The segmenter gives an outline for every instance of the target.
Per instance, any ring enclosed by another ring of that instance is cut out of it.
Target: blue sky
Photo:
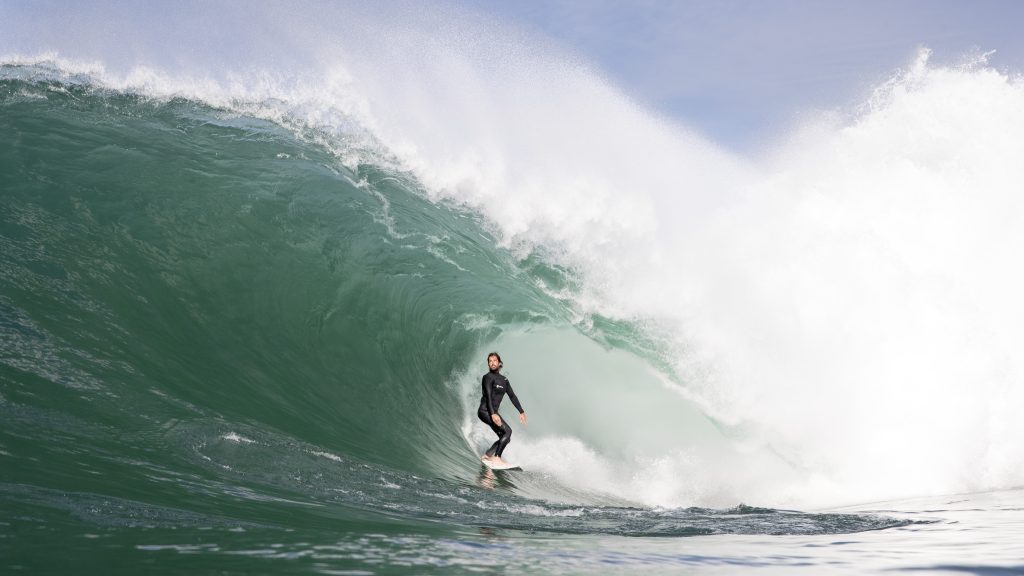
[[[1012,0],[703,0],[646,0],[629,2],[610,0],[550,0],[540,1],[466,0],[481,12],[548,37],[593,64],[634,99],[730,147],[746,148],[787,129],[802,112],[849,107],[862,100],[870,89],[912,61],[919,47],[933,49],[932,63],[959,63],[967,53],[995,51],[989,60],[991,66],[1016,73],[1024,72],[1024,1]]]
[[[728,147],[747,151],[786,132],[802,114],[819,110],[852,109],[870,90],[913,61],[920,46],[933,49],[932,63],[956,63],[970,53],[995,51],[988,62],[994,67],[1015,73],[1024,72],[1024,0],[435,0],[440,3],[439,17],[466,9],[547,38],[557,46],[582,58],[639,103]],[[122,41],[132,34],[103,18],[89,20],[75,35],[73,21],[82,14],[114,14],[143,21],[157,19],[181,24],[205,2],[144,3],[103,0],[83,4],[60,1],[0,0],[0,45],[19,35],[39,44],[38,35],[24,30],[31,21],[56,34],[56,45],[72,44],[79,35],[93,42],[114,28]],[[416,0],[381,3],[356,0],[352,3],[308,4],[318,10],[328,5],[337,16],[359,11],[386,16],[393,8],[404,6],[415,13],[424,5]],[[237,60],[265,48],[269,59],[279,58],[277,45],[260,45],[258,36],[222,49],[227,60],[231,49],[242,51]],[[231,11],[247,3],[226,1],[220,8]],[[294,2],[271,5],[293,10]]]

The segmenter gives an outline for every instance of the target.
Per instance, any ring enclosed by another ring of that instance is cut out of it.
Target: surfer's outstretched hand
[[[524,411],[523,413],[519,413],[519,418],[520,422],[524,425],[527,425],[527,417]]]

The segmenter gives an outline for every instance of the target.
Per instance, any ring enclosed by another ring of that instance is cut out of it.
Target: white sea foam
[[[221,436],[221,438],[230,441],[237,443],[242,443],[251,444],[255,443],[255,441],[244,436],[242,436],[234,432],[229,433]]]
[[[57,37],[46,23],[2,28],[4,62],[51,63],[115,89],[139,91],[158,97],[186,96],[294,126],[310,127],[349,164],[366,159],[366,150],[416,175],[431,199],[459,203],[485,216],[505,246],[521,255],[535,250],[580,274],[583,289],[571,294],[582,321],[593,313],[657,324],[674,381],[709,414],[732,427],[733,454],[776,454],[789,468],[683,448],[661,458],[626,456],[602,444],[599,432],[534,439],[533,464],[553,470],[571,442],[585,442],[575,455],[599,489],[669,505],[702,502],[724,487],[738,498],[765,504],[816,504],[1005,487],[1024,483],[1024,418],[1024,360],[1018,344],[1024,340],[1024,275],[1015,263],[1024,244],[1024,164],[1024,92],[1019,78],[977,62],[960,67],[931,67],[925,54],[868,98],[861,109],[811,119],[758,158],[740,158],[645,111],[584,66],[520,33],[490,23],[409,9],[380,19],[326,6],[315,23],[296,12],[264,8],[158,24],[134,9],[121,19],[79,7],[81,28],[68,38]],[[171,54],[160,39],[169,34],[188,39],[224,24],[219,49]],[[625,403],[633,391],[597,381],[590,390],[610,405]],[[680,486],[700,470],[712,470],[707,482]],[[257,24],[269,31],[264,44],[245,33]],[[619,414],[641,434],[654,424]],[[130,39],[111,40],[110,27],[130,29]],[[532,401],[547,402],[552,394],[539,390]]]
[[[809,505],[1015,486],[1024,481],[1024,456],[1014,448],[1022,433],[1024,359],[1015,344],[1022,341],[1024,276],[1013,263],[1024,244],[1024,208],[1020,190],[1024,169],[1017,159],[1024,150],[1024,92],[1018,79],[979,64],[957,68],[931,67],[926,53],[878,91],[849,121],[827,116],[809,122],[760,158],[747,161],[738,179],[726,162],[697,162],[704,172],[696,179],[662,155],[628,162],[640,177],[626,178],[606,167],[592,133],[569,121],[581,144],[569,153],[593,158],[580,172],[596,192],[597,203],[587,201],[560,176],[572,170],[528,171],[532,179],[552,185],[542,191],[492,171],[473,185],[462,170],[423,170],[424,180],[476,207],[498,223],[511,247],[542,246],[548,256],[583,272],[586,290],[574,300],[581,310],[622,318],[650,318],[669,328],[675,378],[708,413],[743,432],[750,453],[777,453],[797,474],[751,474],[743,459],[726,458],[686,467],[692,455],[668,453],[669,461],[580,464],[588,473],[565,477],[593,479],[595,486],[667,504],[716,500],[710,481],[701,480],[708,493],[660,492],[649,486],[693,481],[688,469],[713,470],[734,482],[735,497],[781,505]],[[614,476],[615,463],[647,477],[647,490]],[[625,129],[613,144],[642,149],[651,139]],[[710,199],[691,207],[692,195],[672,192],[693,185]],[[632,109],[625,101],[613,108],[629,126],[636,127]],[[521,146],[511,137],[503,154],[520,159]],[[604,204],[605,192],[634,209]],[[738,188],[720,195],[707,181]],[[587,93],[567,88],[564,104]],[[559,148],[527,151],[560,158]],[[434,168],[446,163],[422,157],[419,161]],[[564,216],[578,205],[581,219]],[[587,113],[598,123],[608,114]]]
[[[744,431],[749,448],[779,454],[797,475],[750,474],[742,461],[707,463],[727,478],[749,477],[752,483],[738,482],[736,497],[774,504],[809,505],[1014,486],[1024,480],[1024,457],[1013,449],[1024,431],[1021,354],[1024,276],[1013,263],[1024,245],[1020,182],[1024,182],[1024,93],[1018,79],[979,64],[957,68],[931,67],[925,53],[847,119],[826,116],[811,121],[759,158],[742,162],[646,116],[595,79],[570,68],[564,78],[510,76],[510,82],[465,100],[418,94],[438,106],[387,101],[390,119],[377,123],[379,136],[417,173],[436,198],[453,198],[480,211],[499,228],[508,247],[525,252],[539,247],[549,258],[583,272],[584,290],[574,300],[581,310],[622,318],[651,318],[670,328],[674,376],[711,415]],[[427,135],[401,113],[435,109],[442,128]],[[652,494],[617,479],[620,494]],[[534,95],[496,105],[506,91]],[[666,482],[686,482],[685,469],[666,475]],[[449,64],[435,74],[461,68]],[[645,469],[653,477],[661,463]]]
[[[323,451],[317,451],[313,450],[309,452],[314,455],[323,457],[337,462],[343,462],[342,458],[332,453]]]

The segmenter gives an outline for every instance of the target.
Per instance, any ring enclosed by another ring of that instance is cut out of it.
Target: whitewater
[[[147,564],[147,571],[380,573],[677,571],[857,572],[891,570],[1015,573],[1022,571],[1024,439],[1023,275],[1013,261],[1023,244],[1024,93],[1018,73],[990,67],[984,54],[966,55],[958,65],[934,66],[926,49],[842,110],[812,112],[754,153],[737,153],[638,104],[588,63],[541,37],[446,6],[227,3],[163,8],[117,4],[46,11],[11,4],[0,7],[0,415],[0,549],[7,569],[43,573]],[[531,423],[515,429],[506,457],[525,471],[495,475],[475,460],[493,438],[474,416],[487,353],[499,350]]]

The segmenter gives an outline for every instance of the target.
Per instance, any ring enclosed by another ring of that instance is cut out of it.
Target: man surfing
[[[482,377],[482,394],[478,417],[497,434],[498,440],[486,451],[481,460],[489,466],[505,468],[511,466],[508,462],[502,459],[502,453],[510,441],[512,430],[499,414],[498,409],[506,393],[519,413],[519,420],[523,425],[527,425],[527,417],[507,378],[500,374],[500,370],[503,366],[500,356],[497,352],[491,352],[487,359],[489,372]]]

